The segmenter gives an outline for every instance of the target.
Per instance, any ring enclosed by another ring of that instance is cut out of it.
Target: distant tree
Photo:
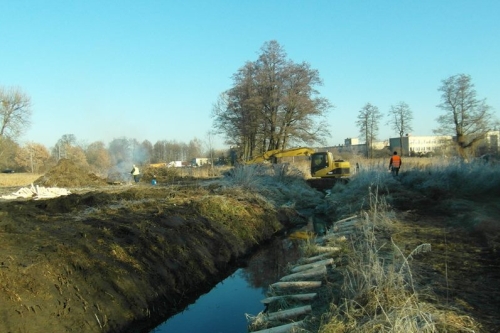
[[[203,148],[203,144],[201,140],[200,140],[196,138],[192,140],[191,139],[187,146],[187,151],[186,153],[188,162],[189,161],[193,159],[193,158],[204,157],[202,152]]]
[[[206,139],[205,143],[206,147],[206,152],[204,155],[209,158],[212,167],[212,171],[213,170],[215,154],[214,147],[214,134],[212,131],[208,131],[206,135]]]
[[[188,145],[187,144],[178,142],[174,140],[175,141],[169,141],[167,144],[167,160],[170,161],[186,161],[187,159],[187,154],[188,148],[187,150]]]
[[[77,139],[76,141],[76,136],[73,134],[65,134],[61,136],[61,137],[57,142],[55,146],[52,149],[52,155],[56,161],[62,158],[69,158],[68,155],[68,149],[69,149],[75,145],[76,145]]]
[[[7,137],[0,137],[0,167],[3,171],[3,169],[13,169],[11,170],[17,169],[17,164],[15,160],[15,156],[19,147],[17,143],[11,139]]]
[[[75,134],[64,134],[57,142],[55,146],[52,149],[52,155],[53,159],[57,161],[61,159],[67,159],[71,160],[81,167],[88,168],[89,166],[85,153],[84,144],[78,144]]]
[[[31,98],[18,88],[6,89],[0,86],[0,138],[10,138],[13,140],[17,139],[29,126],[32,112],[31,109]]]
[[[366,157],[373,157],[372,146],[373,148],[373,143],[377,138],[378,133],[379,129],[379,122],[382,116],[378,108],[369,103],[368,103],[358,112],[358,119],[356,123],[360,131],[360,135],[365,138],[366,150]]]
[[[109,144],[108,151],[110,155],[111,159],[111,163],[114,165],[129,164],[134,164],[132,154],[133,149],[131,140],[124,137],[116,138],[112,140]]]
[[[47,163],[50,159],[50,153],[44,145],[36,143],[31,142],[26,144],[22,147],[18,149],[16,155],[15,160],[18,166],[32,173],[40,173],[45,171]]]
[[[105,145],[102,141],[96,141],[87,146],[85,150],[85,154],[88,162],[93,171],[101,175],[106,175],[111,167],[111,158]]]
[[[436,119],[440,126],[434,132],[440,135],[451,135],[456,137],[456,143],[458,154],[465,161],[474,149],[484,138],[487,133],[495,128],[498,124],[498,120],[494,119],[490,106],[486,104],[486,99],[479,100],[470,76],[465,74],[457,74],[442,81],[442,85],[438,90],[442,93],[441,98],[442,103],[437,106],[445,112]]]
[[[312,144],[316,142],[323,143],[325,138],[330,134],[325,118],[332,106],[327,99],[320,97],[316,87],[322,85],[322,81],[317,70],[311,69],[309,64],[305,63],[297,64],[287,59],[286,53],[277,41],[269,41],[262,46],[260,55],[256,61],[246,63],[233,77],[233,87],[222,94],[213,109],[214,127],[216,132],[224,135],[227,143],[240,149],[244,159],[271,149],[283,149],[293,144]]]
[[[141,144],[141,148],[144,153],[145,157],[144,162],[147,163],[151,163],[151,161],[153,157],[153,147],[152,143],[148,140],[144,140]]]
[[[169,162],[167,159],[167,141],[165,140],[160,140],[162,141],[157,141],[153,146],[153,153],[151,163],[156,163]]]
[[[400,102],[397,104],[391,106],[388,115],[388,123],[397,134],[399,135],[400,139],[401,156],[405,155],[404,154],[403,145],[403,137],[405,133],[409,133],[412,129],[411,120],[412,122],[413,116],[412,111],[408,105],[404,102]]]
[[[71,160],[71,161],[75,162],[75,164],[83,168],[89,168],[89,166],[85,152],[83,148],[79,146],[68,146],[66,149],[66,154],[67,152],[66,158]]]

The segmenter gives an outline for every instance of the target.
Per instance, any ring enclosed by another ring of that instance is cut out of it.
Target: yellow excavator
[[[261,162],[270,161],[277,164],[277,158],[297,156],[308,156],[310,159],[310,173],[312,178],[307,179],[307,181],[311,187],[321,190],[332,188],[336,181],[346,181],[350,176],[350,171],[351,167],[349,162],[341,159],[335,159],[331,152],[316,152],[314,149],[305,147],[300,147],[298,148],[294,148],[282,150],[270,150],[261,155],[257,156],[246,162],[246,164],[263,163]]]
[[[311,164],[310,168],[311,178],[306,180],[310,186],[316,189],[321,190],[332,188],[336,181],[347,181],[351,175],[350,170],[351,169],[350,162],[340,159],[335,159],[331,152],[325,151],[327,152],[316,152],[311,155]]]

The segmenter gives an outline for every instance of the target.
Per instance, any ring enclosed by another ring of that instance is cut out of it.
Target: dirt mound
[[[74,161],[67,159],[61,159],[58,164],[34,182],[37,185],[49,187],[71,187],[94,186],[107,185],[106,180],[101,178],[78,165]]]

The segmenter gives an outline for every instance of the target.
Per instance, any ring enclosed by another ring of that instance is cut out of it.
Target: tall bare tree
[[[382,116],[382,115],[377,107],[369,103],[368,103],[358,112],[358,119],[356,123],[360,131],[360,135],[365,138],[366,150],[366,157],[373,157],[373,143],[376,139],[378,134],[379,128],[379,122]]]
[[[16,88],[6,89],[0,86],[0,137],[7,137],[14,140],[26,130],[30,124],[30,120],[32,112],[31,109],[31,98],[20,89]]]
[[[69,154],[69,150],[74,146],[76,145],[76,136],[73,134],[65,134],[61,136],[61,137],[57,142],[55,146],[52,149],[52,155],[56,161],[62,158],[70,158]]]
[[[314,88],[322,84],[318,71],[310,68],[309,64],[305,63],[297,64],[287,59],[285,51],[277,41],[271,41],[264,44],[257,60],[253,62],[247,62],[233,77],[234,86],[221,95],[218,102],[214,107],[214,127],[218,133],[225,135],[227,143],[239,148],[241,156],[245,159],[271,149],[283,149],[293,144],[312,144],[316,142],[323,143],[325,138],[330,134],[325,117],[332,107],[327,99],[319,97],[319,92]]]
[[[151,163],[154,154],[153,151],[154,151],[152,143],[148,140],[144,140],[141,144],[141,147],[145,155],[144,163]]]
[[[498,120],[494,118],[493,114],[489,105],[487,105],[485,99],[479,100],[470,75],[462,74],[457,74],[442,81],[442,85],[438,90],[442,93],[441,98],[442,103],[437,106],[445,112],[436,119],[440,126],[434,132],[441,135],[451,135],[456,137],[456,143],[459,156],[465,160],[471,155],[471,151],[483,140],[487,133],[495,128],[498,124]]]
[[[408,104],[404,102],[400,102],[397,104],[391,106],[388,115],[388,123],[391,127],[399,136],[400,140],[401,156],[404,156],[403,139],[404,133],[408,133],[412,131],[412,127],[411,122],[413,118],[413,114]]]
[[[187,146],[186,157],[187,155],[187,160],[190,161],[194,158],[204,157],[202,152],[203,148],[203,143],[200,139],[196,138],[190,140]]]

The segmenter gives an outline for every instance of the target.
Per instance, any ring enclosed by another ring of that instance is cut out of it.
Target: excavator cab
[[[311,177],[328,178],[348,178],[350,175],[350,164],[348,161],[340,160],[334,160],[332,152],[317,152],[311,155]]]
[[[331,189],[338,180],[343,182],[347,181],[350,175],[350,164],[348,161],[340,160],[334,160],[332,152],[316,152],[311,155],[311,163],[310,170],[312,178],[306,179],[309,185],[314,188],[321,191]]]
[[[328,166],[328,162],[327,157],[325,153],[314,153],[311,157],[311,175],[314,175],[317,171],[325,168]]]

